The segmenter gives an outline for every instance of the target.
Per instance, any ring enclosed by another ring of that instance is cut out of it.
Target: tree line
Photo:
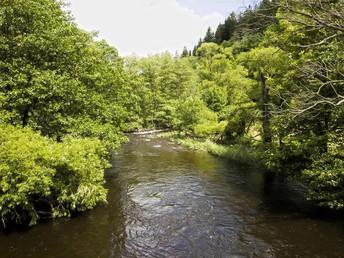
[[[125,65],[133,77],[133,92],[140,94],[136,97],[142,101],[137,107],[137,126],[169,127],[182,132],[186,135],[200,139],[208,138],[232,146],[247,146],[262,153],[262,162],[267,169],[301,181],[309,189],[307,198],[315,200],[321,205],[337,209],[343,208],[344,202],[343,184],[344,132],[343,116],[344,100],[344,29],[344,1],[294,0],[265,0],[238,15],[232,13],[213,33],[210,28],[193,51],[184,48],[180,56],[173,56],[167,53],[141,58],[125,58]]]
[[[73,18],[64,8],[65,2],[52,0],[0,0],[0,215],[3,226],[13,222],[29,222],[33,224],[42,217],[61,217],[95,207],[98,203],[106,202],[106,190],[104,186],[104,172],[108,165],[109,151],[119,146],[125,139],[122,133],[140,128],[171,128],[191,137],[216,141],[226,145],[247,146],[262,153],[262,161],[267,168],[302,181],[309,189],[308,197],[323,205],[338,209],[344,206],[343,186],[344,86],[344,5],[342,1],[295,0],[263,1],[239,15],[232,14],[213,32],[209,31],[192,52],[186,49],[180,56],[164,53],[143,57],[120,57],[115,48],[102,41],[95,41],[95,35],[78,28]]]

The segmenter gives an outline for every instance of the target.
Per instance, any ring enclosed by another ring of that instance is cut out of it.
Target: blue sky
[[[125,56],[135,54],[142,56],[159,52],[168,51],[172,53],[181,52],[184,46],[190,49],[197,43],[200,37],[204,37],[206,31],[209,26],[215,30],[218,24],[223,21],[232,11],[237,11],[241,8],[248,5],[250,0],[65,0],[71,3],[69,8],[76,20],[80,28],[90,31],[99,31],[99,35],[98,39],[104,39],[111,45],[117,48],[120,55]]]

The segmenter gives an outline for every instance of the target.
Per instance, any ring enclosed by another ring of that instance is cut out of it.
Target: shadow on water
[[[344,226],[343,213],[320,209],[311,202],[305,201],[302,189],[295,183],[278,177],[274,178],[255,168],[213,157],[206,153],[189,150],[179,145],[151,135],[130,136],[130,142],[123,145],[113,157],[111,162],[114,166],[106,171],[106,186],[108,190],[108,205],[101,205],[92,211],[80,214],[74,218],[41,222],[35,227],[23,230],[19,228],[6,233],[0,233],[0,257],[341,257],[344,250]]]

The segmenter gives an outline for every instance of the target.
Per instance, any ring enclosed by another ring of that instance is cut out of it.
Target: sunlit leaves
[[[92,35],[78,28],[69,14],[62,9],[63,2],[51,0],[0,0],[0,116],[0,217],[6,221],[20,222],[30,218],[33,224],[42,216],[55,217],[70,215],[74,211],[82,211],[93,207],[100,202],[105,202],[106,192],[103,186],[104,170],[108,165],[105,159],[110,148],[116,148],[124,138],[121,132],[125,126],[125,121],[129,113],[125,108],[125,97],[126,74],[123,69],[123,63],[116,50],[105,42],[95,42]]]
[[[68,215],[72,211],[82,211],[93,207],[100,202],[106,202],[106,191],[103,186],[104,181],[103,176],[104,170],[108,165],[106,158],[107,151],[99,140],[93,139],[81,139],[65,138],[63,143],[56,143],[28,129],[20,129],[10,126],[0,125],[0,212],[0,216],[8,222],[13,221],[19,223],[30,219],[32,224],[41,217],[52,217]]]

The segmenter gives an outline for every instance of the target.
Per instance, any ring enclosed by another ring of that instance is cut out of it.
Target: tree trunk
[[[29,114],[30,109],[30,105],[27,105],[27,106],[23,112],[22,121],[22,127],[23,127],[27,126],[29,118],[30,117]]]

